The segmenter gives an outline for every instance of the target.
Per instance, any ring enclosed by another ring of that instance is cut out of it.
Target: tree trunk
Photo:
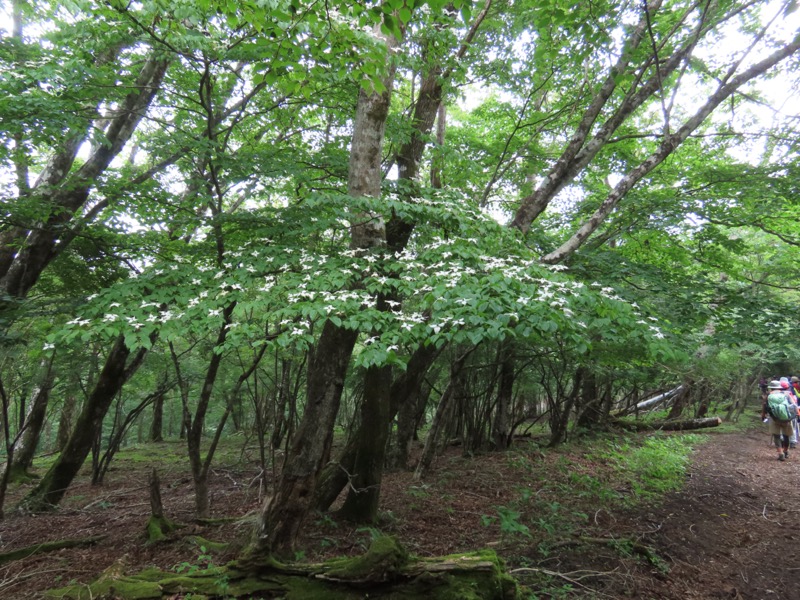
[[[412,444],[415,439],[421,416],[425,410],[432,390],[431,386],[421,379],[416,390],[407,400],[400,404],[397,416],[397,430],[394,447],[389,458],[389,467],[395,469],[408,469],[409,460]]]
[[[365,374],[364,398],[362,403],[360,415],[360,430],[369,435],[360,435],[355,438],[355,458],[350,479],[350,485],[344,505],[339,513],[342,518],[355,522],[371,523],[376,521],[377,517],[384,461],[391,420],[390,395],[391,367],[370,367]]]
[[[43,362],[44,371],[40,382],[33,391],[29,406],[29,411],[24,423],[21,434],[14,447],[13,460],[10,466],[9,481],[22,477],[26,474],[32,463],[39,441],[55,376],[51,361]]]
[[[596,375],[591,369],[586,368],[582,384],[578,407],[579,414],[576,424],[580,427],[587,429],[591,429],[595,427],[603,421],[604,417],[602,413],[602,399],[599,393]]]
[[[459,379],[468,356],[478,347],[476,346],[464,353],[453,362],[450,371],[450,378],[447,386],[441,397],[428,434],[422,454],[415,471],[414,476],[415,481],[421,480],[425,473],[430,467],[436,452],[436,446],[437,440],[446,423],[446,415],[450,412],[452,401],[456,394],[456,390],[459,386]]]
[[[623,177],[597,209],[572,236],[557,249],[542,257],[541,262],[548,264],[558,264],[577,250],[616,207],[622,198],[642,179],[651,172],[676,150],[711,114],[718,106],[736,93],[740,88],[753,79],[763,74],[800,50],[800,40],[796,37],[794,41],[777,50],[764,59],[748,68],[737,76],[720,83],[718,88],[674,134],[666,135],[658,148]]]
[[[582,386],[582,381],[586,371],[583,367],[579,367],[576,371],[572,384],[572,388],[568,396],[564,399],[556,398],[552,401],[551,410],[550,426],[551,432],[549,446],[553,447],[562,443],[566,440],[570,416]]]
[[[86,400],[67,443],[59,457],[35,488],[26,496],[21,505],[24,509],[36,512],[49,509],[58,504],[83,464],[102,425],[103,420],[114,398],[124,384],[139,367],[144,357],[145,351],[141,349],[131,360],[130,365],[125,365],[131,353],[120,335],[116,340],[106,359],[104,366],[90,395]]]
[[[74,416],[78,405],[77,397],[72,393],[67,393],[64,398],[63,404],[61,408],[58,423],[58,429],[56,435],[55,450],[60,453],[66,446],[73,427]]]
[[[354,472],[358,444],[357,440],[372,435],[370,428],[361,420],[357,430],[351,434],[345,447],[336,461],[329,462],[325,467],[316,486],[312,503],[313,510],[327,511],[350,480],[350,474]],[[398,374],[392,383],[390,393],[390,412],[387,416],[387,424],[390,424],[396,413],[408,406],[413,407],[418,404],[420,396],[428,397],[420,391],[426,374],[430,366],[438,355],[440,351],[432,346],[420,346],[410,358],[405,370]],[[415,430],[412,424],[411,433]]]
[[[687,406],[691,393],[691,391],[694,387],[694,380],[688,380],[682,384],[674,400],[667,418],[669,420],[673,420],[680,417]]]
[[[501,344],[499,383],[497,391],[497,399],[492,430],[492,439],[495,450],[504,450],[508,448],[511,442],[511,408],[513,400],[513,389],[515,381],[515,358],[511,341],[505,340]]]
[[[513,578],[506,574],[494,551],[487,550],[437,558],[414,559],[391,538],[382,536],[374,540],[365,555],[333,560],[323,564],[304,564],[280,563],[254,555],[218,568],[211,573],[203,569],[188,573],[157,572],[154,568],[140,575],[122,575],[118,573],[105,573],[96,582],[76,584],[49,592],[50,596],[71,600],[112,596],[120,600],[159,600],[164,597],[244,598],[304,598],[350,600],[376,599],[451,598],[478,600],[514,600],[517,596],[517,586]]]
[[[287,553],[291,551],[303,521],[308,512],[317,480],[330,455],[335,420],[339,407],[347,369],[358,332],[345,330],[326,320],[309,364],[306,409],[299,427],[292,440],[276,490],[263,508],[255,548],[262,552]],[[390,55],[398,43],[392,36],[375,33],[386,43],[387,65],[383,80],[384,92],[359,90],[350,154],[348,178],[348,192],[350,196],[379,198],[381,194],[381,154],[396,66]],[[379,215],[355,215],[350,227],[351,247],[363,252],[386,247],[385,225]]]
[[[164,406],[165,394],[159,394],[155,399],[153,403],[152,418],[149,434],[149,441],[156,443],[163,442],[163,424]]]
[[[263,507],[255,545],[256,553],[285,553],[290,551],[309,508],[312,493],[322,467],[328,461],[333,434],[333,427],[338,410],[346,373],[358,332],[343,329],[326,320],[308,370],[307,395],[306,409],[299,427],[294,436],[275,490]]]
[[[707,418],[698,418],[672,421],[668,420],[647,422],[641,421],[628,421],[620,419],[615,419],[611,421],[614,425],[628,430],[637,431],[655,431],[659,430],[668,431],[684,431],[715,427],[722,424],[722,419],[715,417],[709,417]]]
[[[12,259],[0,265],[0,296],[20,299],[25,297],[51,261],[60,254],[76,234],[66,226],[84,205],[94,184],[129,140],[159,89],[169,63],[163,59],[159,50],[153,53],[144,63],[131,92],[125,99],[106,130],[104,143],[97,145],[84,163],[69,178],[64,178],[86,133],[76,134],[68,142],[71,147],[59,153],[68,164],[51,169],[59,178],[60,187],[54,187],[47,176],[48,171],[43,171],[30,194],[41,196],[41,201],[53,206],[53,210],[44,223],[26,233],[20,227],[5,231],[4,236],[14,241],[25,240],[17,250]],[[6,303],[0,304],[0,312]],[[7,248],[0,248],[4,253]],[[17,234],[17,240],[12,239]]]

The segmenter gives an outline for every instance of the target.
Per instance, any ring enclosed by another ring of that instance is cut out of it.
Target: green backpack
[[[796,407],[783,392],[773,392],[768,396],[767,403],[767,410],[774,420],[782,422],[790,421],[797,413]]]

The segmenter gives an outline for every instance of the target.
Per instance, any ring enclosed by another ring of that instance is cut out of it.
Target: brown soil
[[[694,456],[684,491],[670,494],[660,505],[629,510],[619,501],[616,509],[599,509],[592,499],[570,498],[570,473],[598,473],[603,469],[580,443],[544,453],[526,441],[510,452],[463,458],[455,448],[438,462],[423,484],[414,482],[410,473],[391,473],[384,482],[382,521],[375,527],[394,535],[415,555],[433,556],[486,547],[494,548],[534,598],[760,599],[773,597],[800,598],[794,579],[800,568],[795,527],[800,507],[793,483],[800,474],[800,450],[785,463],[778,462],[764,429],[729,433],[712,431]],[[11,489],[6,520],[0,523],[0,553],[51,540],[106,536],[96,545],[35,555],[0,568],[0,598],[37,598],[44,590],[74,581],[89,582],[111,566],[131,573],[148,566],[177,570],[224,563],[236,550],[209,558],[191,538],[195,534],[214,541],[244,540],[262,501],[257,484],[258,469],[247,461],[222,464],[213,472],[212,505],[216,517],[243,517],[239,521],[207,526],[194,523],[192,484],[179,462],[160,466],[164,507],[169,517],[186,525],[168,542],[146,546],[142,531],[150,511],[147,485],[148,461],[124,460],[124,453],[102,486],[93,488],[81,477],[56,513],[36,516],[16,515],[10,509],[27,487]],[[299,559],[316,560],[327,556],[360,553],[375,530],[343,524],[330,517],[315,516],[297,554]],[[166,443],[156,450],[162,457],[182,452],[179,443]],[[499,515],[506,509],[506,532],[501,531]],[[620,500],[632,491],[619,489]],[[564,486],[552,483],[563,477]]]

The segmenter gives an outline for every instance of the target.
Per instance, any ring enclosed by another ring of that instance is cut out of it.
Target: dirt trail
[[[800,478],[800,449],[794,451],[786,462],[778,462],[765,430],[751,430],[743,433],[711,434],[711,440],[701,448],[694,458],[686,488],[671,496],[658,508],[629,518],[623,525],[630,535],[653,547],[669,562],[669,573],[661,576],[654,569],[649,580],[637,576],[629,594],[640,598],[691,599],[733,598],[747,600],[800,598],[800,551],[798,547],[800,518],[800,494],[797,483]]]

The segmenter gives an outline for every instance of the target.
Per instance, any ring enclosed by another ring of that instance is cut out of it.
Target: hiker
[[[779,381],[783,392],[796,407],[798,407],[798,398],[792,385],[791,385],[788,377],[782,377]],[[792,435],[790,439],[790,449],[796,448],[798,440],[798,418],[796,414],[792,420]]]
[[[769,394],[766,400],[762,405],[762,412],[761,416],[763,421],[769,414],[769,430],[778,453],[778,461],[784,461],[788,458],[790,439],[793,432],[792,419],[797,416],[797,405],[793,404],[777,379],[768,383]]]

